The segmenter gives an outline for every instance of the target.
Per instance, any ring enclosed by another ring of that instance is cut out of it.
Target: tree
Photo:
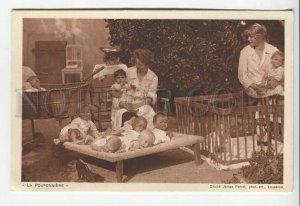
[[[246,27],[237,20],[152,20],[148,19],[138,20],[116,20],[110,19],[106,20],[110,35],[110,39],[111,44],[120,46],[121,50],[121,59],[126,65],[131,65],[130,59],[131,55],[136,48],[145,48],[150,50],[154,53],[155,61],[152,70],[159,76],[159,82],[160,86],[175,91],[175,95],[186,95],[190,90],[198,89],[197,95],[212,93],[220,89],[239,90],[241,86],[237,77],[238,60],[240,51],[245,44],[241,36],[241,31]],[[272,21],[268,21],[266,25],[271,25]]]

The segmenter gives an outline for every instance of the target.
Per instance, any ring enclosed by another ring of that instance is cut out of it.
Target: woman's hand
[[[145,104],[142,102],[138,103],[130,104],[130,105],[127,110],[131,112],[137,113],[140,107],[144,106]]]
[[[119,107],[121,108],[125,108],[127,110],[131,112],[135,112],[137,111],[139,107],[146,105],[151,105],[152,101],[152,98],[148,97],[146,97],[145,100],[138,103],[132,103],[124,102],[124,101],[119,103]]]
[[[130,90],[131,89],[135,90],[137,87],[135,85],[131,84],[130,86]]]
[[[136,112],[136,108],[139,108],[137,106],[139,105],[131,103],[125,102],[120,102],[119,105],[120,108],[124,108],[130,112]]]
[[[251,85],[250,85],[249,89],[252,89],[260,96],[264,95],[266,91],[266,87],[262,85],[258,85],[254,83]]]
[[[121,91],[113,90],[111,91],[110,92],[111,96],[115,97],[116,98],[121,98],[121,97],[123,93]]]
[[[267,88],[269,89],[273,89],[279,85],[281,84],[281,82],[276,80],[275,78],[271,77],[270,76],[267,82]]]

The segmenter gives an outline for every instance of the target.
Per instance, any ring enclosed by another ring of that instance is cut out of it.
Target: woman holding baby
[[[243,48],[240,54],[238,73],[238,77],[246,92],[250,96],[256,98],[260,98],[277,95],[284,96],[284,90],[283,86],[284,76],[284,54],[281,52],[274,46],[266,42],[266,38],[267,30],[265,26],[255,23],[249,27],[246,31],[247,40],[249,41],[249,45]],[[265,145],[267,145],[271,138],[268,138],[268,134],[262,126],[264,124],[266,116],[256,111],[255,118],[257,121],[256,132],[260,137],[260,141]],[[272,116],[271,114],[270,119],[272,123]],[[273,104],[271,100],[268,104]],[[260,102],[256,103],[259,107]],[[280,103],[284,101],[278,102]]]
[[[116,125],[114,125],[118,128],[122,127],[123,124],[134,116],[142,116],[146,118],[148,123],[148,128],[153,129],[153,116],[156,114],[151,106],[156,102],[157,95],[156,94],[158,83],[158,78],[156,74],[150,69],[152,65],[153,61],[153,56],[152,52],[146,49],[136,49],[133,54],[132,60],[135,66],[131,67],[126,70],[126,77],[127,83],[131,86],[132,90],[129,95],[124,94],[120,95],[112,93],[114,97],[120,98],[119,109],[116,113],[115,119]]]
[[[265,26],[255,23],[249,27],[246,31],[247,40],[249,41],[249,45],[243,48],[240,54],[238,73],[238,77],[246,92],[250,96],[256,98],[270,96],[278,94],[276,87],[277,87],[283,84],[283,55],[281,61],[280,69],[277,69],[278,65],[274,67],[273,62],[273,54],[279,50],[272,45],[266,42],[267,30]],[[272,75],[274,72],[282,75],[276,76]],[[279,94],[283,96],[283,93]]]

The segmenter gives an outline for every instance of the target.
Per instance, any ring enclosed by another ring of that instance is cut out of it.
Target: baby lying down
[[[147,124],[147,120],[143,117],[137,117],[132,120],[132,124],[128,124],[119,131],[110,131],[105,134],[102,138],[97,138],[93,141],[91,145],[92,149],[103,152],[121,152],[134,151],[134,150],[152,146],[154,144],[155,138],[153,132],[147,129],[146,130]]]
[[[173,135],[173,133],[169,131],[168,130],[168,119],[166,115],[162,113],[158,113],[154,116],[153,121],[154,129],[151,131],[153,132],[155,136],[155,140],[154,143],[155,145],[158,144],[166,142],[168,142],[172,139]]]

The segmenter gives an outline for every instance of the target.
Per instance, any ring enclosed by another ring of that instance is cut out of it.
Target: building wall
[[[94,65],[99,63],[103,63],[103,54],[98,47],[109,46],[108,38],[109,34],[105,21],[100,19],[24,19],[23,24],[23,65],[30,66],[34,70],[36,69],[35,60],[34,47],[35,49],[35,41],[65,41],[69,44],[78,44],[83,46],[83,57],[84,75],[90,74],[92,72]]]

